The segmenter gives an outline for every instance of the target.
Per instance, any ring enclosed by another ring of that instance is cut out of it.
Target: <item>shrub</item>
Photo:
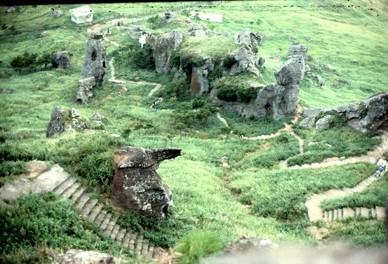
[[[223,247],[222,243],[216,234],[205,232],[190,232],[180,240],[176,248],[176,251],[181,253],[184,255],[179,259],[178,263],[183,264],[191,264],[200,263],[201,258],[220,251]]]
[[[249,87],[247,88],[242,88],[237,91],[237,95],[239,100],[240,101],[244,103],[249,103],[252,99],[256,99],[257,95],[257,91],[253,88]]]
[[[222,88],[217,91],[217,97],[222,100],[232,102],[236,102],[238,99],[237,93],[235,89],[228,87],[224,87],[226,88]]]

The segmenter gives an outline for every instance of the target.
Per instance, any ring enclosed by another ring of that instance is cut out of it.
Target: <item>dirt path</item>
[[[378,179],[373,174],[367,178],[354,187],[353,188],[335,189],[329,190],[323,193],[316,194],[311,197],[305,202],[305,206],[306,206],[308,210],[308,214],[310,221],[315,221],[322,220],[324,215],[323,216],[323,211],[320,205],[323,200],[330,199],[339,198],[344,197],[351,194],[360,192],[364,190],[373,182]]]

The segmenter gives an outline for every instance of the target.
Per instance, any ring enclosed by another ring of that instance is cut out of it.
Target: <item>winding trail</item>
[[[343,208],[340,210],[334,210],[331,212],[326,212],[324,213],[320,205],[323,200],[344,197],[351,194],[360,192],[366,189],[373,182],[378,179],[374,173],[353,188],[335,189],[329,190],[325,192],[311,196],[305,203],[308,210],[308,216],[311,221],[316,221],[324,219],[327,221],[341,219],[344,217],[344,212],[350,215],[354,212],[354,215],[363,215],[362,213],[377,217],[377,219],[381,219],[385,216],[381,207],[367,209],[365,208],[359,209],[358,213],[349,208]],[[388,162],[382,158],[383,154],[388,151],[388,133],[382,130],[382,142],[374,149],[361,156],[346,158],[328,158],[319,163],[306,164],[299,166],[293,166],[289,167],[286,160],[279,163],[279,168],[294,169],[312,169],[323,168],[332,166],[341,165],[364,162],[375,164],[387,164]],[[264,140],[274,138],[285,132],[294,137],[298,140],[300,153],[304,154],[304,140],[294,133],[291,125],[284,123],[285,127],[272,134],[253,137],[247,137],[243,136],[240,138],[247,140]],[[229,127],[227,121],[217,112],[217,117],[225,126]],[[292,121],[292,124],[296,124],[300,117],[300,109]],[[240,164],[253,154],[252,153],[248,153],[237,163]],[[228,176],[224,180],[228,181]]]
[[[378,179],[375,175],[374,173],[361,182],[353,188],[335,189],[329,190],[325,192],[311,196],[305,203],[308,210],[308,216],[311,222],[321,220],[325,217],[322,209],[320,205],[323,200],[330,199],[339,198],[344,197],[351,194],[360,192],[364,190],[373,182]]]

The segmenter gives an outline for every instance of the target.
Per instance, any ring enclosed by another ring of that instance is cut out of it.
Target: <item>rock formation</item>
[[[388,120],[388,93],[379,93],[365,100],[334,108],[328,109],[308,109],[304,111],[302,120],[299,124],[303,127],[322,129],[330,128],[330,120],[333,121],[335,115],[344,119],[347,123],[349,125],[358,131],[363,132],[376,130],[384,124],[387,124]]]
[[[261,75],[258,68],[261,66],[257,57],[258,51],[258,47],[261,41],[261,37],[259,33],[252,33],[249,29],[245,29],[245,30],[235,35],[234,40],[235,44],[240,45],[240,49],[234,53],[230,55],[234,57],[236,62],[230,67],[230,70],[226,70],[227,74],[232,75],[247,71],[251,72],[258,76]],[[262,65],[264,62],[262,59],[261,61]]]
[[[66,131],[77,130],[82,130],[88,128],[88,127],[84,119],[80,115],[75,108],[67,109],[63,108],[60,106],[56,106],[52,111],[51,116],[51,120],[50,120],[46,134],[46,137],[51,137],[56,134],[60,134]]]
[[[113,180],[112,186],[113,200],[120,207],[129,211],[136,211],[143,215],[149,216],[158,219],[163,219],[168,215],[169,208],[172,204],[172,194],[168,186],[164,184],[161,178],[155,171],[158,167],[160,162],[166,159],[172,159],[182,154],[180,149],[148,149],[128,147],[124,147],[115,152],[115,161],[117,166],[117,170]]]
[[[207,78],[208,74],[212,71],[214,70],[214,65],[211,58],[204,58],[205,62],[202,66],[198,67],[194,67],[192,68],[192,72],[190,86],[191,93],[195,95],[200,95],[203,93],[208,92],[209,88],[209,82]]]
[[[92,96],[93,96],[93,87],[95,86],[96,82],[94,77],[87,77],[89,78],[85,78],[78,81],[78,88],[76,96],[76,99],[78,103],[85,104],[88,102],[88,98]]]
[[[102,32],[91,32],[88,39],[86,52],[85,59],[82,70],[82,74],[83,78],[91,77],[95,77],[95,85],[101,86],[104,78],[106,65],[106,49],[104,40]]]
[[[247,89],[252,90],[257,96],[249,102],[228,102],[220,100],[216,97],[217,90],[212,90],[211,95],[211,99],[216,103],[230,110],[238,112],[242,116],[247,118],[268,116],[277,120],[285,117],[294,115],[297,107],[299,90],[299,82],[303,79],[305,70],[304,58],[300,55],[295,55],[288,60],[274,73],[277,83],[265,85],[254,83],[245,84]]]
[[[68,52],[66,51],[60,51],[54,53],[52,59],[52,66],[55,68],[69,68],[71,65],[71,60]]]
[[[152,50],[152,55],[154,59],[156,72],[165,74],[170,72],[173,66],[172,64],[171,57],[173,51],[179,48],[183,40],[183,34],[181,30],[173,30],[173,31],[166,33],[162,35],[151,35],[148,40],[148,44]]]

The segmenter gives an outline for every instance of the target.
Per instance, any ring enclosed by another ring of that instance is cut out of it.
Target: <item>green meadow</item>
[[[311,226],[304,203],[311,195],[329,190],[355,186],[376,171],[376,164],[359,163],[315,169],[288,169],[280,166],[281,161],[288,160],[288,165],[303,165],[334,157],[351,157],[363,155],[381,143],[380,132],[361,133],[341,124],[329,130],[318,131],[293,125],[295,133],[304,140],[304,153],[300,153],[297,139],[285,132],[268,139],[249,139],[245,138],[272,134],[290,124],[290,119],[275,121],[267,118],[247,120],[230,111],[213,106],[206,96],[194,99],[188,95],[188,85],[174,81],[173,74],[159,75],[153,70],[138,65],[141,60],[136,41],[130,39],[125,28],[110,26],[112,34],[107,38],[123,45],[118,47],[107,42],[107,62],[114,58],[115,78],[127,80],[125,84],[110,83],[111,70],[108,66],[104,81],[85,105],[76,104],[77,83],[81,76],[89,25],[77,25],[70,20],[69,10],[79,5],[62,5],[63,16],[56,19],[49,16],[50,6],[19,6],[17,12],[7,14],[5,5],[0,7],[0,162],[0,186],[15,179],[25,171],[24,162],[36,159],[59,164],[76,177],[113,211],[110,200],[111,190],[110,183],[114,174],[113,151],[123,145],[150,148],[181,148],[182,156],[161,163],[158,172],[173,192],[174,204],[168,218],[160,222],[131,213],[123,213],[118,217],[121,224],[142,234],[157,246],[170,247],[182,253],[181,263],[199,263],[201,257],[219,251],[226,245],[244,236],[270,239],[277,244],[292,244],[317,245],[319,241],[305,229]],[[388,20],[385,1],[352,1],[352,6],[329,0],[305,1],[253,1],[192,2],[162,3],[92,4],[96,22],[104,27],[111,20],[124,17],[129,25],[140,25],[155,34],[178,28],[187,31],[189,22],[200,23],[212,31],[228,32],[231,37],[184,38],[180,57],[188,56],[194,61],[206,56],[221,57],[234,50],[233,35],[247,28],[264,36],[258,52],[266,61],[260,77],[245,74],[224,80],[228,86],[243,81],[251,81],[265,84],[275,82],[274,72],[287,60],[287,48],[295,41],[308,46],[311,60],[307,62],[313,73],[323,77],[326,84],[320,88],[315,78],[306,76],[300,85],[299,102],[305,108],[324,108],[342,105],[369,97],[376,93],[388,91],[388,50],[386,37]],[[97,250],[128,258],[128,263],[143,263],[98,232],[97,226],[84,220],[67,201],[51,193],[41,196],[29,195],[16,202],[12,207],[0,208],[0,225],[6,229],[0,236],[0,262],[9,263],[13,261],[35,263],[49,262],[49,252],[64,252],[71,248]],[[340,240],[353,246],[386,246],[383,223],[377,221],[357,219],[326,225],[330,232],[327,241]],[[96,113],[104,115],[103,127],[96,127],[93,133],[69,132],[46,139],[46,132],[52,109],[57,105],[75,109],[88,120]],[[328,200],[323,203],[324,209],[383,206],[388,199],[387,174],[363,191],[338,200]],[[11,65],[12,60],[28,51],[39,56],[66,49],[71,54],[72,66],[66,70],[40,66],[17,71]],[[189,15],[192,10],[223,15],[223,23],[203,21]],[[172,11],[181,22],[162,27],[158,22],[166,11]],[[163,87],[152,96],[147,96],[154,86],[140,81],[160,83]],[[159,96],[164,98],[158,109],[150,108]],[[228,128],[216,117],[218,111],[228,123]],[[228,167],[221,166],[221,157],[228,157]],[[211,80],[211,84],[223,85]]]

